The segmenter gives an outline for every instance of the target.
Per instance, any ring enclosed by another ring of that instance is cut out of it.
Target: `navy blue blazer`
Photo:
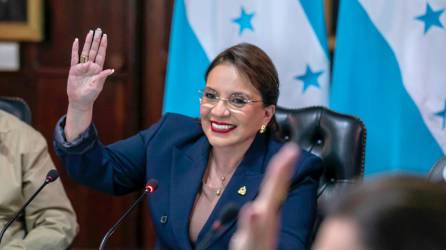
[[[147,179],[154,178],[159,181],[158,190],[148,198],[149,207],[157,235],[157,249],[193,249],[189,236],[189,218],[197,194],[200,190],[211,146],[201,128],[199,120],[175,114],[166,114],[157,124],[129,138],[107,146],[102,145],[98,139],[96,130],[93,125],[74,142],[68,143],[64,138],[63,130],[65,119],[61,119],[56,127],[54,141],[56,152],[60,156],[69,175],[78,182],[99,190],[116,195],[125,194],[143,188]],[[319,158],[307,152],[302,152],[297,164],[289,194],[283,206],[279,243],[279,249],[305,249],[312,229],[316,211],[316,197],[318,180],[322,171]],[[263,134],[258,134],[224,191],[197,239],[197,244],[201,241],[219,215],[225,204],[232,202],[241,206],[247,202],[254,200],[259,190],[259,186],[266,170],[267,164],[273,155],[281,148],[282,144]],[[212,240],[211,249],[227,249],[231,237],[237,228],[235,219],[218,235]],[[242,186],[246,187],[246,194],[242,195],[237,192]]]

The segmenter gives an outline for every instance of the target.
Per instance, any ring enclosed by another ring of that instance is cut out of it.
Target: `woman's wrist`
[[[66,140],[69,142],[75,139],[90,126],[92,119],[92,115],[93,111],[92,107],[90,108],[83,108],[79,109],[79,107],[74,106],[70,103],[68,106],[64,131]]]

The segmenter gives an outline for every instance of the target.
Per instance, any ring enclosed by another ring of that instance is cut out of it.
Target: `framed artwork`
[[[43,0],[0,0],[0,40],[17,41],[41,41],[43,38]]]

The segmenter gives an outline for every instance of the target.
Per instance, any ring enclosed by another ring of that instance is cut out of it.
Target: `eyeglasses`
[[[249,98],[238,93],[234,93],[229,96],[229,98],[225,98],[219,97],[217,92],[212,90],[206,89],[204,90],[199,90],[200,98],[200,103],[204,105],[208,105],[210,107],[214,107],[220,100],[224,101],[228,104],[230,108],[236,109],[240,109],[244,107],[246,105],[252,103],[258,102],[262,102],[262,100],[249,99]]]

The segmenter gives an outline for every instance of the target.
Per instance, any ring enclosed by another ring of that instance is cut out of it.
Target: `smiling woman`
[[[211,249],[228,249],[228,245],[236,227],[234,217],[217,237],[209,239],[206,235],[225,206],[230,202],[240,206],[255,199],[270,158],[284,146],[275,139],[266,127],[272,123],[279,91],[277,72],[269,57],[259,48],[250,44],[239,44],[225,50],[212,62],[206,74],[206,85],[201,98],[200,111],[200,120],[177,114],[167,114],[156,124],[132,137],[107,146],[99,142],[98,135],[92,122],[93,106],[104,85],[106,78],[113,73],[112,69],[103,69],[108,39],[101,29],[88,32],[82,51],[79,56],[79,43],[77,39],[73,42],[71,65],[67,87],[69,102],[67,113],[56,126],[54,145],[69,174],[79,182],[97,189],[117,195],[128,193],[142,187],[149,178],[159,179],[160,186],[149,201],[149,207],[158,238],[157,249],[191,249],[205,241]],[[316,191],[321,170],[319,158],[306,152],[302,152],[291,179],[292,187],[283,206],[279,240],[280,248],[305,250],[312,228],[316,210]]]
[[[264,126],[268,125],[274,114],[275,108],[274,104],[266,106],[263,104],[261,94],[246,78],[241,75],[235,66],[230,64],[220,64],[213,69],[208,75],[205,92],[200,107],[201,123],[204,131],[210,142],[214,147],[214,151],[218,150],[217,146],[231,146],[234,151],[245,152],[254,139],[258,131]],[[208,101],[213,98],[217,100]],[[232,101],[223,101],[225,99]],[[219,97],[224,96],[225,98]]]

